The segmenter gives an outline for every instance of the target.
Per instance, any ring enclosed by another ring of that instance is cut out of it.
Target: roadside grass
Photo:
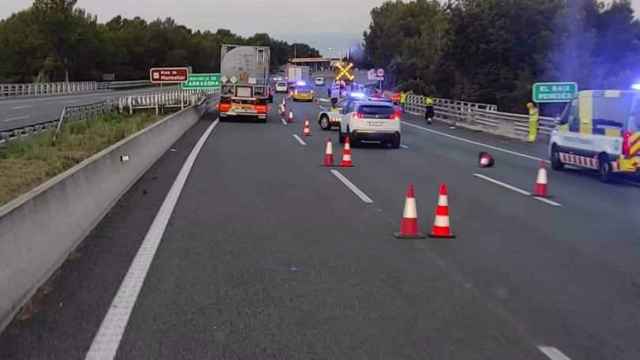
[[[113,114],[104,116],[97,119],[77,121],[65,124],[54,145],[53,138],[55,130],[51,130],[19,140],[15,140],[0,147],[0,206],[41,184],[51,178],[65,171],[96,153],[161,119],[152,113],[140,112],[133,115],[121,114]]]

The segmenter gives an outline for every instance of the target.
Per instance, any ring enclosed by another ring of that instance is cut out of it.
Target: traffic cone
[[[545,163],[541,161],[537,176],[536,182],[534,190],[534,196],[538,197],[542,197],[544,198],[548,197],[548,177],[547,170],[545,166]]]
[[[485,152],[480,152],[479,155],[479,166],[482,168],[493,167],[495,163],[494,159],[493,158],[489,153]]]
[[[304,124],[303,135],[306,136],[311,136],[311,132],[310,125],[308,120],[305,120]]]
[[[434,238],[446,238],[450,239],[455,237],[451,231],[450,224],[449,212],[448,203],[448,193],[447,186],[443,183],[440,187],[438,202],[436,209],[434,222],[431,233],[430,232],[429,237]]]
[[[410,184],[407,190],[404,207],[402,220],[401,221],[400,232],[394,233],[394,237],[402,239],[416,239],[425,238],[424,234],[420,232],[418,221],[416,204],[415,193],[413,184]]]
[[[323,165],[326,167],[330,167],[334,166],[333,146],[332,145],[331,139],[328,138],[326,143],[324,159]]]
[[[353,167],[352,157],[352,153],[350,144],[350,140],[348,136],[347,136],[345,140],[345,144],[343,148],[343,154],[342,159],[340,163],[340,167]]]
[[[289,123],[293,123],[294,121],[294,115],[292,111],[289,111],[288,117],[288,121]]]

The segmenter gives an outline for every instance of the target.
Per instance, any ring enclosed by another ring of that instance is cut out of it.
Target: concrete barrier
[[[52,274],[129,188],[191,127],[197,122],[201,115],[201,109],[191,107],[168,117],[113,145],[0,208],[0,332],[5,328],[19,309]]]

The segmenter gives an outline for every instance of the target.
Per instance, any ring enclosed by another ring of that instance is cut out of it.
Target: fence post
[[[132,96],[129,96],[128,99],[129,111],[129,115],[132,115],[133,113],[133,107],[132,100]]]

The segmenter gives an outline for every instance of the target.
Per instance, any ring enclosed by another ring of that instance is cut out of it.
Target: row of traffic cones
[[[345,140],[345,144],[343,148],[342,160],[339,164],[339,167],[347,168],[348,167],[353,167],[352,154],[349,136]],[[334,165],[333,146],[331,141],[332,140],[328,138],[326,143],[323,164],[323,166],[328,167],[333,167]]]
[[[418,239],[427,237],[420,231],[418,220],[417,208],[415,196],[415,190],[413,184],[410,184],[407,190],[402,220],[401,219],[400,231],[394,234],[395,237],[403,239]],[[446,184],[442,184],[440,187],[437,206],[436,207],[434,221],[431,232],[427,235],[432,238],[436,238],[451,239],[455,237],[451,229],[449,214],[448,197],[448,190]]]

